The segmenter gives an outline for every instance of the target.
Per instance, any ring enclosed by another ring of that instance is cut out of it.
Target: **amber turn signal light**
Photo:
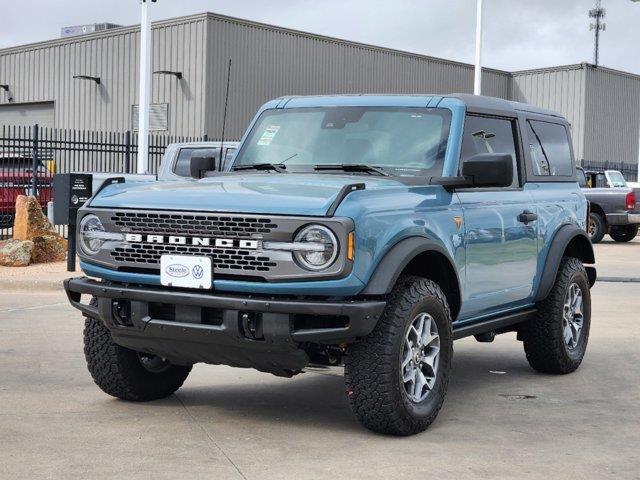
[[[355,233],[356,232],[352,231],[348,234],[347,245],[347,259],[353,262],[355,250]]]

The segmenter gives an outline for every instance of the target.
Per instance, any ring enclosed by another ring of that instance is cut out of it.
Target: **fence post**
[[[131,146],[131,133],[128,129],[125,133],[125,158],[124,173],[128,173],[130,172],[130,168]]]
[[[34,124],[32,131],[32,167],[31,190],[31,195],[37,198],[37,182],[38,160],[38,144],[39,128],[38,124]]]

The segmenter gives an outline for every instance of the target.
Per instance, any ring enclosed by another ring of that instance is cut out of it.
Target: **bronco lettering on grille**
[[[222,248],[236,248],[252,250],[257,250],[260,245],[258,240],[217,238],[176,236],[131,234],[129,233],[125,235],[125,241],[133,243],[146,243],[159,244],[182,245],[205,246],[212,246]]]

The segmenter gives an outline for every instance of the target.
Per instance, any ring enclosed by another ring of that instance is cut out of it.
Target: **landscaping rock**
[[[56,233],[38,236],[33,238],[33,249],[31,257],[31,263],[46,263],[63,261],[66,259],[67,245],[67,241]]]
[[[11,239],[9,240],[0,241],[0,266],[19,267],[23,267],[29,265],[34,247],[34,243],[29,240],[24,241]]]
[[[55,230],[47,218],[44,214],[38,201],[34,196],[19,195],[16,200],[15,209],[16,207],[13,232],[13,239],[20,240],[31,240],[36,237],[43,235],[56,234]]]
[[[16,198],[16,210],[13,233],[13,239],[23,241],[27,240],[32,241],[31,263],[45,263],[62,261],[66,259],[67,241],[56,232],[47,218],[44,214],[38,201],[35,197],[21,195]]]

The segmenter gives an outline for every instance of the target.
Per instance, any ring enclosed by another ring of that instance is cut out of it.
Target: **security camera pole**
[[[482,20],[483,0],[477,0],[476,36],[475,66],[474,77],[474,95],[481,95],[481,82],[482,70],[481,61],[482,39]]]
[[[148,7],[149,3],[155,3],[156,0],[141,0],[141,22],[140,45],[140,72],[138,118],[138,137],[137,174],[144,174],[148,172],[149,120],[149,110],[151,67],[151,31],[148,13]]]

